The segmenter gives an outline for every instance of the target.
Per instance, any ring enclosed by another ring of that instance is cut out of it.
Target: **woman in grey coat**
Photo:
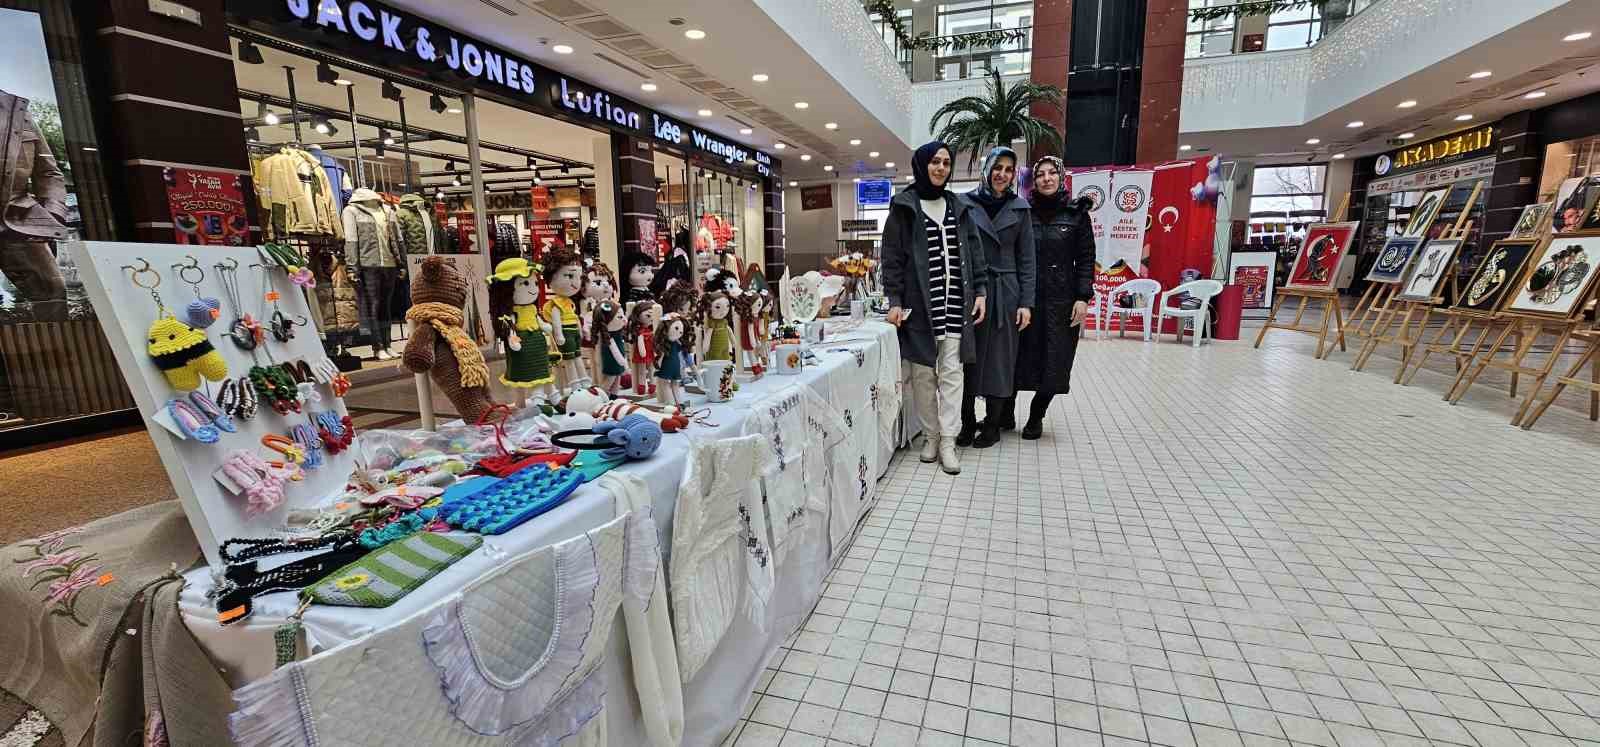
[[[961,430],[956,445],[988,448],[998,442],[1000,429],[1008,418],[1013,419],[1011,401],[1016,395],[1014,378],[1021,331],[1030,325],[1035,298],[1036,270],[1032,219],[1029,204],[1014,192],[1018,157],[1011,148],[997,147],[991,150],[983,162],[983,185],[963,196],[979,209],[973,210],[988,276],[988,316],[976,329],[976,362],[966,368]],[[975,397],[985,397],[987,414],[980,428],[976,416]]]
[[[927,464],[938,460],[946,473],[959,474],[960,466],[955,450],[963,382],[963,365],[977,361],[975,326],[984,323],[988,280],[974,216],[981,212],[945,188],[951,172],[951,151],[944,143],[935,141],[918,148],[912,159],[914,183],[894,196],[883,231],[881,275],[890,309],[887,320],[897,327],[901,354],[907,365],[913,397],[925,438],[921,459]]]

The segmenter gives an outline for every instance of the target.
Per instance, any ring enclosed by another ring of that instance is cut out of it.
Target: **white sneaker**
[[[956,453],[954,437],[945,437],[940,439],[938,451],[939,459],[943,471],[951,475],[961,474],[961,465]]]
[[[926,463],[933,463],[937,461],[939,457],[939,440],[937,435],[925,435],[920,457],[921,462]]]
[[[395,356],[387,349],[379,349],[377,352],[376,357],[380,360],[386,361],[391,359]]]

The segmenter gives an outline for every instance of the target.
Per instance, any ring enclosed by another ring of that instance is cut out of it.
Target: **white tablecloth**
[[[736,620],[706,665],[684,689],[686,746],[715,745],[734,727],[771,653],[801,624],[818,599],[830,561],[846,548],[831,546],[826,518],[810,523],[776,570],[776,588],[765,629],[742,616]],[[762,380],[744,383],[733,401],[711,407],[710,426],[694,426],[681,435],[669,435],[653,459],[621,468],[637,474],[650,486],[664,554],[669,550],[677,488],[685,466],[689,439],[738,437],[750,405],[795,382],[806,384],[825,399],[866,379],[856,354],[839,348],[877,349],[883,360],[898,362],[898,346],[892,326],[870,321],[858,326],[831,324],[827,341],[812,348],[819,360],[797,377],[769,374]],[[509,557],[572,537],[614,518],[612,497],[594,485],[585,485],[558,508],[503,535],[486,537],[483,547],[386,609],[313,606],[303,616],[307,642],[314,653],[359,637],[425,609]],[[215,610],[204,596],[212,581],[204,568],[191,571],[180,604],[187,625],[236,687],[269,674],[274,664],[273,632],[296,607],[295,595],[285,592],[257,598],[253,616],[226,629],[215,622]],[[625,628],[620,619],[614,628],[604,669],[608,686],[607,707],[610,745],[645,745],[632,678]],[[876,479],[885,474],[895,445],[883,442],[876,459]],[[862,417],[852,427],[877,432],[879,425]],[[868,500],[856,521],[871,508]]]

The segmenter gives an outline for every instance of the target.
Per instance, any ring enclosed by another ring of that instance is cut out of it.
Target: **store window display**
[[[346,267],[354,268],[361,313],[372,332],[374,349],[379,360],[387,360],[393,357],[389,349],[392,343],[395,291],[402,278],[401,257],[405,241],[401,232],[401,222],[391,207],[373,190],[362,188],[354,190],[349,203],[343,210],[344,256]]]
[[[32,305],[35,318],[42,321],[58,321],[67,319],[66,287],[48,242],[68,238],[65,181],[52,150],[30,112],[28,99],[0,90],[0,143],[7,144],[0,156],[0,178],[4,178],[6,206],[0,237],[0,268]]]

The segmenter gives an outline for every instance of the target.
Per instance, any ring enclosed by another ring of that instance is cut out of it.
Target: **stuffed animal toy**
[[[648,458],[654,454],[659,446],[662,438],[662,429],[653,421],[644,414],[630,414],[620,421],[606,421],[595,424],[592,429],[595,433],[606,436],[615,447],[603,451],[601,456],[606,459],[613,459],[621,457],[631,460],[639,460]]]
[[[428,373],[433,381],[442,389],[465,421],[476,424],[487,411],[496,406],[488,391],[489,372],[482,354],[463,326],[468,289],[466,282],[453,266],[442,257],[434,256],[425,259],[412,282],[411,293],[413,305],[406,315],[413,328],[402,356],[405,367],[415,373]]]
[[[229,377],[226,362],[201,332],[170,316],[163,316],[152,323],[147,334],[147,351],[173,388],[182,391],[191,391],[201,388],[201,377],[213,381],[221,381]]]
[[[603,405],[592,413],[594,417],[601,420],[613,420],[620,421],[634,414],[643,415],[657,424],[664,433],[675,433],[689,426],[689,419],[676,407],[657,409],[625,400],[620,399]]]
[[[565,408],[566,413],[581,413],[592,414],[595,410],[611,401],[610,397],[602,390],[596,387],[588,387],[575,390],[567,397]]]

